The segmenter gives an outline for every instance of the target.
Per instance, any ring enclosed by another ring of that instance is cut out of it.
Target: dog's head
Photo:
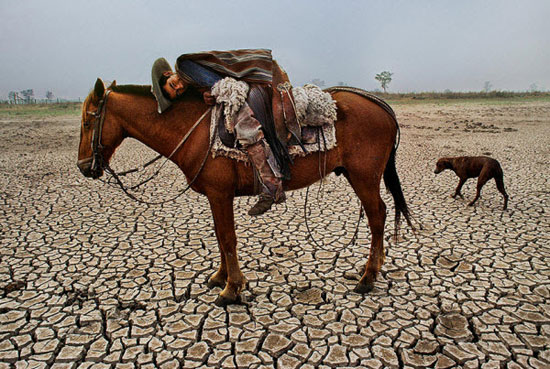
[[[438,174],[446,169],[452,169],[452,165],[449,159],[447,158],[441,158],[437,161],[436,165],[436,169],[434,171],[435,174]]]

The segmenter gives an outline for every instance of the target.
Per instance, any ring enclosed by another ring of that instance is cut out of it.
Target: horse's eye
[[[83,123],[83,127],[87,129],[88,128],[90,127],[92,123],[91,122],[90,120],[84,120]],[[91,115],[93,117],[92,120],[96,117],[97,117],[97,113],[93,111],[87,111],[87,115]]]

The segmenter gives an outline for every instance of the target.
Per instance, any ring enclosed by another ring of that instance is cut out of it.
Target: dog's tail
[[[397,240],[398,233],[400,225],[401,216],[402,214],[407,223],[414,233],[416,229],[412,223],[410,214],[402,189],[396,168],[395,161],[397,147],[394,146],[391,152],[383,174],[384,182],[387,189],[392,195],[395,205],[395,214],[394,223],[395,229],[394,238]]]

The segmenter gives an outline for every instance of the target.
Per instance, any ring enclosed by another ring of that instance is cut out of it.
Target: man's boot
[[[285,194],[282,188],[282,182],[281,178],[277,177],[268,162],[269,158],[272,163],[274,163],[274,158],[270,148],[263,139],[258,142],[246,148],[249,158],[259,175],[262,188],[262,193],[260,194],[258,202],[249,210],[248,214],[253,216],[262,214],[269,210],[274,203],[281,203],[286,199]]]

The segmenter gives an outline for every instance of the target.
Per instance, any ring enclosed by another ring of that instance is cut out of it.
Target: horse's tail
[[[395,206],[395,217],[394,221],[395,225],[395,231],[394,236],[397,240],[401,217],[403,215],[407,223],[415,233],[416,230],[411,221],[411,216],[404,196],[396,168],[395,161],[397,146],[394,146],[391,152],[385,168],[383,177],[386,188],[391,194],[394,200]]]

